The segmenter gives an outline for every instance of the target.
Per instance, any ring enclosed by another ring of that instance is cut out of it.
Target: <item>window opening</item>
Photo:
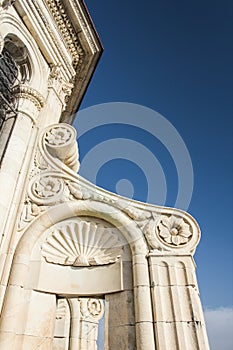
[[[0,54],[0,131],[3,124],[6,119],[11,118],[16,116],[17,112],[17,101],[14,97],[13,88],[19,82],[18,78],[19,70],[18,66],[15,60],[8,50],[7,50],[5,46]]]

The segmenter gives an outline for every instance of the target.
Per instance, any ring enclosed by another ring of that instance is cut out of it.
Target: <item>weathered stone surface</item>
[[[17,102],[17,118],[5,120],[0,135],[0,155],[1,159],[0,178],[1,191],[0,204],[0,309],[0,350],[16,349],[21,350],[72,350],[97,349],[97,340],[100,323],[104,324],[105,349],[118,350],[208,350],[208,343],[196,279],[193,255],[200,238],[199,228],[195,220],[188,214],[175,209],[154,206],[119,197],[93,185],[78,175],[79,164],[75,130],[68,124],[73,118],[102,50],[101,45],[82,0],[40,0],[19,0],[15,1],[0,1],[0,51],[7,47],[18,66],[18,83],[11,89]]]

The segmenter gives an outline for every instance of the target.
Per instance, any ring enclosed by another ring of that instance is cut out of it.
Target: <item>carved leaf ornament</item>
[[[117,238],[111,231],[111,229],[107,228],[102,225],[91,222],[81,221],[79,222],[75,222],[65,223],[59,228],[54,229],[49,235],[46,240],[42,245],[42,254],[47,262],[57,264],[76,267],[89,266],[103,265],[115,263],[120,258],[121,252]]]

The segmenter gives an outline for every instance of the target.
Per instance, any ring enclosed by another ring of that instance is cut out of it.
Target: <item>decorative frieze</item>
[[[73,66],[76,68],[80,60],[83,55],[84,54],[79,42],[77,35],[69,18],[68,17],[66,12],[64,8],[63,1],[59,0],[48,0],[47,5],[64,39],[66,45],[72,57],[73,61]]]
[[[46,4],[57,26],[61,36],[72,58],[72,64],[75,70],[76,70],[78,66],[82,63],[82,59],[84,52],[79,41],[76,31],[75,31],[71,22],[67,15],[63,5],[62,1],[58,0],[57,1],[53,0],[47,0]],[[40,17],[47,31],[50,35],[54,43],[59,51],[60,44],[55,35],[54,31],[45,15],[42,10],[40,5],[39,5],[37,0],[31,0],[30,6],[36,10]],[[62,54],[63,59],[67,62],[68,66],[70,64],[64,54]]]
[[[90,30],[89,24],[88,23],[85,19],[83,15],[83,11],[81,10],[80,5],[77,1],[72,1],[72,4],[73,8],[75,11],[76,18],[78,18],[79,22],[83,32],[84,33],[89,45],[90,45],[91,49],[93,53],[97,53],[98,51],[96,43],[93,39],[93,35],[91,35]]]

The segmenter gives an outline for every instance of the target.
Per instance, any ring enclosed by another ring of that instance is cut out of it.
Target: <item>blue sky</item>
[[[171,123],[181,136],[187,147],[193,164],[194,184],[192,199],[188,210],[197,220],[202,230],[202,238],[196,253],[197,272],[202,301],[205,309],[233,308],[233,275],[232,200],[233,196],[232,181],[232,125],[233,107],[232,98],[233,86],[232,1],[176,1],[150,0],[141,1],[135,0],[101,0],[103,1],[85,0],[104,47],[104,51],[82,104],[82,109],[95,105],[112,102],[126,102],[141,105],[157,111]],[[161,142],[146,131],[138,129],[131,125],[126,126],[113,121],[111,115],[109,125],[99,126],[80,137],[79,141],[80,157],[81,161],[90,150],[104,141],[116,138],[133,140],[143,145],[155,155],[161,166],[167,180],[167,192],[166,205],[173,206],[178,186],[178,177],[172,157]],[[114,158],[102,164],[96,176],[96,184],[109,190],[130,196],[134,193],[134,199],[145,201],[147,197],[148,186],[147,175],[137,161],[131,162],[123,157]]]

